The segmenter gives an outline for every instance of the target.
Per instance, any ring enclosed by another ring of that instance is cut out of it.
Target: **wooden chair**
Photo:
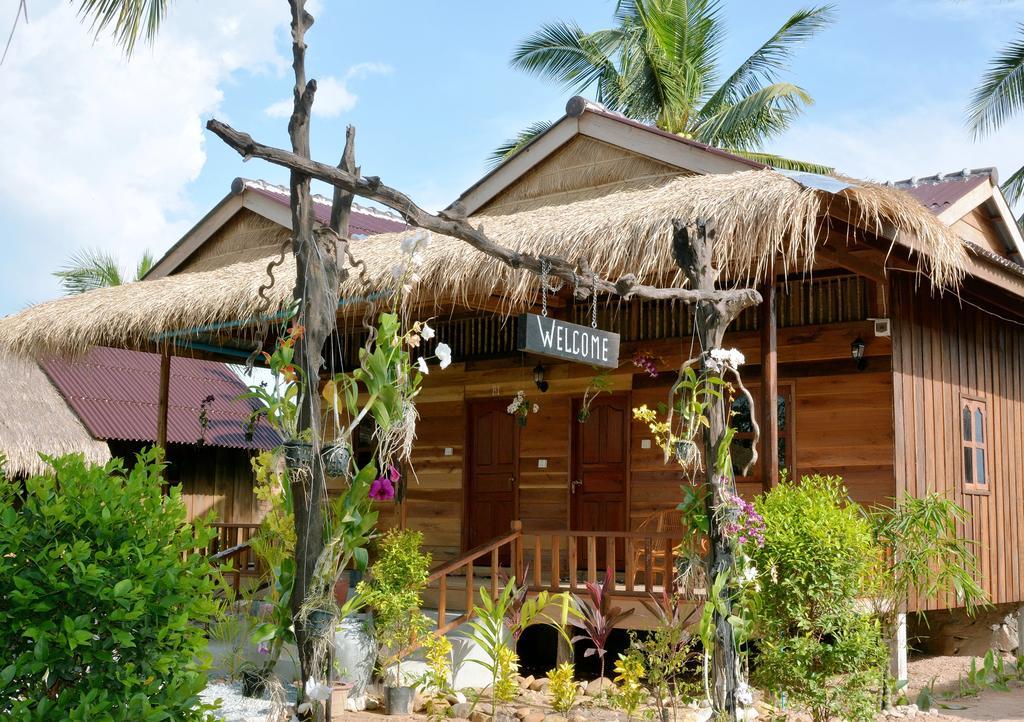
[[[637,527],[636,532],[647,532],[659,534],[678,530],[680,542],[683,535],[683,529],[680,512],[672,508],[655,512],[646,517]],[[652,585],[666,585],[665,575],[666,539],[652,539],[651,562],[654,568],[652,576]],[[634,583],[641,582],[645,579],[645,563],[646,557],[645,550],[642,544],[634,550],[633,566],[635,576]]]

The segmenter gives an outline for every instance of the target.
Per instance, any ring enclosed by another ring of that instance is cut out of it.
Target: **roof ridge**
[[[250,188],[283,196],[290,197],[290,190],[283,186],[271,183],[261,179],[250,179],[239,177],[232,182],[231,189],[236,195],[246,188]],[[394,211],[368,206],[353,202],[352,209],[362,214],[396,222],[405,223],[404,219]],[[313,201],[323,205],[331,205],[333,200],[319,194],[311,194]]]
[[[986,175],[992,180],[993,184],[998,185],[998,173],[997,168],[990,166],[972,169],[964,168],[958,171],[950,172],[940,172],[933,175],[921,177],[915,176],[905,179],[893,181],[886,181],[884,185],[897,188],[914,187],[924,184],[946,183],[960,181],[966,181],[973,178]]]

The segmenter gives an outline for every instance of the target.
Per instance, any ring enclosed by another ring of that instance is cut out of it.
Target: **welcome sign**
[[[518,350],[604,368],[616,368],[619,364],[619,334],[563,321],[535,314],[530,313],[519,316],[518,341]]]

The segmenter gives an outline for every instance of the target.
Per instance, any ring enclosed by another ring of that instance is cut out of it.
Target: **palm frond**
[[[142,280],[149,272],[152,268],[154,264],[154,258],[152,253],[149,249],[145,250],[136,267],[134,281]]]
[[[105,30],[110,28],[115,41],[129,56],[133,52],[136,41],[143,36],[147,42],[152,43],[166,14],[170,0],[79,0],[79,17],[90,23],[90,28],[98,36]]]
[[[712,116],[703,118],[693,131],[695,139],[711,145],[744,149],[755,149],[768,138],[782,134],[805,106],[813,104],[813,100],[807,92],[798,86],[788,83],[773,83],[743,98],[736,103],[722,108]]]
[[[1000,188],[1007,200],[1011,205],[1015,204],[1024,197],[1024,166],[1014,172],[1008,179],[1001,184]]]
[[[834,21],[835,9],[833,4],[798,10],[759,48],[745,60],[705,103],[702,113],[710,115],[724,105],[736,103],[741,99],[762,89],[765,85],[777,82],[780,75],[786,69],[798,45],[812,38]]]
[[[81,293],[99,288],[123,285],[123,276],[116,260],[111,254],[97,249],[83,249],[72,254],[61,270],[53,273],[58,279],[61,287],[65,294],[70,295]]]
[[[968,126],[975,138],[980,138],[996,130],[1013,115],[1021,110],[1024,105],[1024,23],[1018,26],[1018,37],[1010,42],[989,64],[989,69],[982,78],[981,84],[974,91],[968,110]]]
[[[521,131],[513,138],[503,143],[488,156],[487,165],[489,169],[495,168],[527,145],[553,125],[553,121],[538,121],[531,124]]]
[[[728,151],[734,154],[775,168],[827,175],[833,174],[836,170],[829,166],[785,157],[770,153],[729,148]]]
[[[616,71],[612,57],[617,47],[619,36],[616,31],[610,30],[587,34],[575,23],[560,21],[543,25],[540,30],[528,37],[515,49],[510,63],[512,67],[553,80],[572,92],[582,92],[600,80],[603,75],[615,75]]]

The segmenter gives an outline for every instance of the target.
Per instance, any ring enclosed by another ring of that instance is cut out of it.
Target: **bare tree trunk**
[[[730,494],[735,494],[735,481],[731,468],[718,468],[719,449],[724,440],[728,419],[728,412],[723,399],[711,403],[706,412],[710,426],[704,431],[705,463],[709,493],[706,509],[709,520],[709,553],[707,563],[709,589],[720,574],[729,574],[733,564],[734,552],[731,539],[724,535],[715,516],[715,509]],[[724,613],[715,613],[715,646],[712,657],[713,699],[716,712],[727,714],[730,720],[736,720],[736,690],[738,678],[738,658],[732,627],[729,620],[733,590],[729,584],[721,591]],[[714,289],[718,274],[712,263],[714,229],[710,224],[699,221],[692,228],[676,220],[674,239],[674,255],[677,263],[684,272],[691,289],[707,292]],[[727,327],[745,306],[742,300],[734,298],[717,301],[701,301],[695,305],[695,326],[702,351],[706,352],[721,347]],[[702,356],[700,371],[706,371],[706,365]]]
[[[300,615],[313,583],[315,566],[324,548],[323,506],[325,491],[324,472],[319,453],[321,444],[319,382],[324,344],[335,327],[339,288],[335,245],[323,242],[326,237],[314,233],[314,219],[309,176],[292,169],[290,181],[293,234],[293,251],[296,258],[296,282],[294,297],[299,304],[298,322],[306,331],[296,345],[296,355],[304,372],[305,386],[300,390],[298,428],[300,436],[308,435],[313,451],[309,474],[295,473],[292,479],[296,536],[295,566],[296,570],[291,602],[303,685],[311,678],[326,682],[329,671],[321,659],[322,669],[315,668],[314,641],[328,630],[318,628],[326,623],[325,615]],[[304,35],[314,21],[305,9],[305,0],[290,0],[293,47],[293,65],[295,80],[293,112],[288,125],[293,152],[303,158],[310,158],[309,124],[311,107],[316,89],[315,80],[306,81]],[[322,720],[323,707],[314,704],[313,719]]]

